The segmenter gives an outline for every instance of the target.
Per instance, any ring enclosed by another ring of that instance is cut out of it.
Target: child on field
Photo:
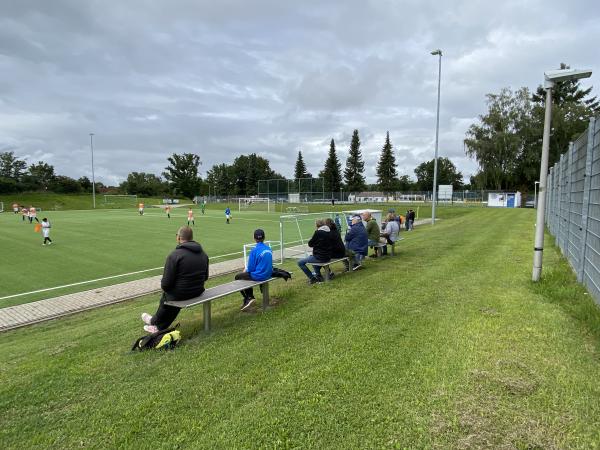
[[[194,217],[192,208],[190,207],[188,211],[188,215],[187,224],[189,227],[191,221],[192,225],[195,225]]]
[[[229,207],[228,206],[225,210],[226,222],[228,224],[230,223],[231,215],[231,211]]]
[[[165,207],[165,211],[166,213],[168,218],[170,219],[171,217],[170,218],[171,207],[172,206],[168,205]]]
[[[145,207],[144,203],[139,203],[138,207],[139,215],[143,215],[144,213],[144,205]]]

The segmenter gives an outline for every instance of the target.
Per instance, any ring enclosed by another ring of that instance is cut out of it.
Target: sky
[[[292,178],[297,152],[302,151],[309,172],[316,175],[323,167],[332,137],[335,141],[339,159],[344,167],[353,130],[358,128],[368,183],[376,181],[375,167],[388,130],[395,153],[399,174],[413,177],[417,165],[434,158],[439,57],[429,54],[433,49],[442,49],[439,157],[449,157],[467,179],[478,170],[476,162],[465,155],[463,144],[466,130],[486,111],[485,94],[499,92],[502,87],[535,89],[543,81],[543,74],[564,62],[575,68],[591,68],[595,73],[581,85],[594,87],[593,94],[600,95],[600,2],[589,0],[449,1],[340,0],[336,1],[153,0],[0,0],[0,152],[11,151],[29,163],[44,161],[54,166],[57,174],[91,178],[90,133],[93,133],[95,179],[114,186],[133,171],[161,174],[171,154],[189,152],[200,155],[202,176],[215,164],[231,164],[237,155],[256,153],[268,159],[274,171]]]

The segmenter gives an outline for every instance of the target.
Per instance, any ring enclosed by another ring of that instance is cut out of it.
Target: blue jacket
[[[256,246],[251,250],[248,262],[247,271],[250,275],[252,280],[259,281],[263,281],[271,278],[272,272],[272,252],[271,248],[262,242],[258,242]]]
[[[348,232],[345,237],[347,248],[355,252],[366,256],[368,252],[368,236],[367,231],[361,220],[355,224],[351,226]]]
[[[230,208],[228,206],[225,210],[225,214],[227,215],[231,214]]]

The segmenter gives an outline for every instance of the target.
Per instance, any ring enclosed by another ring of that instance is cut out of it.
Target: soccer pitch
[[[0,214],[0,245],[2,249],[0,289],[0,297],[4,297],[109,277],[115,277],[106,280],[37,293],[19,296],[0,300],[0,307],[8,306],[161,274],[165,258],[176,245],[175,237],[178,227],[187,224],[187,208],[176,208],[172,210],[170,220],[161,208],[147,208],[143,217],[138,214],[137,209],[113,210],[48,211],[41,214],[39,220],[47,216],[52,225],[51,234],[53,245],[43,246],[41,233],[34,232],[34,225],[22,221],[21,216],[8,213]],[[198,208],[194,208],[195,222],[194,237],[203,247],[211,259],[211,263],[242,256],[243,244],[252,243],[252,231],[257,228],[264,229],[268,240],[279,240],[279,214],[262,212],[233,212],[233,219],[229,225],[225,222],[224,210],[207,210],[203,216]]]

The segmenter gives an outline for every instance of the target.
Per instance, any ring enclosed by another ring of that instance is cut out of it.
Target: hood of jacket
[[[195,241],[188,241],[178,245],[176,248],[179,249],[184,249],[194,253],[202,253],[203,249],[200,244]]]
[[[331,231],[329,227],[326,225],[324,225],[320,227],[317,229],[321,231],[329,232]]]

